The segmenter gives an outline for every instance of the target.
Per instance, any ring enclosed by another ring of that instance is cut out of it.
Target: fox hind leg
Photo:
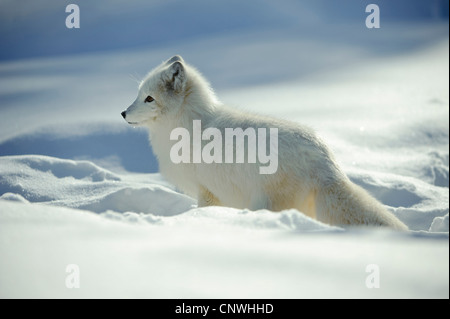
[[[215,206],[222,206],[222,205],[219,199],[206,188],[202,186],[201,185],[199,189],[198,200],[198,207]]]

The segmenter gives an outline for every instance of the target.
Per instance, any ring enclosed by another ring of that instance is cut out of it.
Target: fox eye
[[[154,101],[153,97],[149,96],[147,96],[145,100],[146,103],[150,103],[150,102]]]

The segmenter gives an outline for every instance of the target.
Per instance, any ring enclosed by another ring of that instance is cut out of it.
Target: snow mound
[[[296,210],[287,210],[277,213],[265,210],[254,211],[242,210],[226,207],[206,207],[202,208],[195,208],[173,217],[161,216],[150,214],[127,212],[122,214],[112,211],[108,211],[100,215],[115,220],[119,220],[131,223],[148,223],[152,224],[173,226],[194,225],[205,229],[213,227],[220,229],[232,227],[242,228],[248,230],[278,230],[290,232],[305,232],[328,231],[342,231],[341,228],[328,225],[313,219]]]
[[[118,212],[135,212],[150,213],[159,216],[170,216],[179,214],[188,210],[193,207],[196,202],[193,199],[162,186],[154,184],[147,187],[136,188],[124,186],[124,187],[99,197],[98,199],[89,204],[77,206],[78,208],[99,213],[111,210]]]
[[[18,194],[31,202],[48,202],[63,201],[68,198],[87,195],[90,191],[94,192],[103,185],[113,185],[120,180],[120,177],[87,161],[77,161],[61,159],[45,156],[28,155],[24,156],[4,156],[0,158],[0,193],[13,193]]]
[[[15,195],[4,196],[4,199],[22,198],[30,202],[37,202],[83,209],[98,213],[110,210],[118,212],[139,212],[170,216],[190,209],[196,203],[193,199],[166,187],[160,184],[159,179],[155,177],[153,185],[151,177],[143,183],[137,182],[132,176],[121,176],[100,167],[88,161],[80,161],[60,159],[47,156],[36,155],[0,156],[0,193]]]
[[[349,173],[351,180],[364,188],[382,203],[412,230],[429,230],[434,218],[438,216],[442,216],[448,213],[448,208],[449,197],[448,188],[439,186],[432,185],[428,182],[424,181],[417,177],[407,176],[399,174],[378,172],[365,170],[352,169]]]
[[[19,194],[16,194],[7,192],[0,196],[1,201],[2,200],[17,201],[15,202],[29,203],[29,201],[24,198],[24,197]]]
[[[448,212],[445,216],[439,217],[434,218],[429,230],[431,232],[449,232],[449,216]]]

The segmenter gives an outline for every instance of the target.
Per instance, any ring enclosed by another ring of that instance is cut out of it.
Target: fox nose
[[[124,119],[126,118],[126,111],[123,111],[121,114]]]

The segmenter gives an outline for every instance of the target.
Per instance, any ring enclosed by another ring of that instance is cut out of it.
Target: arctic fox
[[[265,209],[276,211],[295,208],[307,215],[320,221],[334,225],[371,225],[388,226],[398,230],[407,230],[406,226],[364,190],[350,181],[337,164],[332,153],[320,138],[310,129],[293,122],[249,113],[227,107],[219,102],[209,84],[195,68],[185,63],[181,56],[174,56],[151,71],[140,84],[137,98],[121,115],[131,125],[147,127],[152,148],[158,159],[161,173],[182,191],[198,200],[198,206],[220,205],[254,210]],[[256,136],[249,129],[258,134],[263,150],[258,150],[258,154],[266,155],[269,148],[277,157],[276,167],[269,172],[261,173],[261,169],[268,162],[252,156],[251,148]],[[240,129],[248,143],[223,141],[230,129]],[[247,161],[238,161],[238,156],[234,154],[226,160],[226,150],[233,150],[247,154]],[[264,134],[261,138],[262,129],[269,131],[276,129],[276,135]],[[197,132],[200,123],[203,133]],[[211,155],[206,159],[201,156]]]

